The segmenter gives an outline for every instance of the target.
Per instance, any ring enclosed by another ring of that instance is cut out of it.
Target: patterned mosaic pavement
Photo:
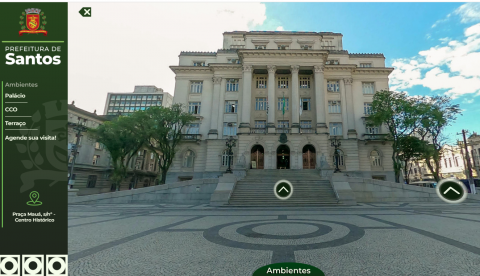
[[[164,204],[150,205],[117,204],[69,205],[69,275],[126,275],[251,275],[257,268],[271,263],[284,262],[299,262],[316,266],[329,275],[480,275],[480,204],[470,203],[451,205],[444,203],[396,203],[392,204],[359,204],[353,207],[263,208],[235,208]]]

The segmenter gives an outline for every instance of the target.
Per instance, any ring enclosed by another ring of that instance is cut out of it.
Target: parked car
[[[435,188],[437,184],[435,181],[416,181],[418,182],[413,182],[409,183],[409,185],[413,185],[423,187]]]
[[[458,181],[461,181],[466,187],[468,191],[468,193],[471,193],[469,182],[469,180],[467,179],[461,179]],[[480,187],[480,179],[474,179],[475,188],[476,187]]]

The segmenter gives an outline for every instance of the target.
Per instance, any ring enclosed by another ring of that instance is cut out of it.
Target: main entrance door
[[[315,169],[316,161],[316,157],[315,148],[311,145],[305,145],[302,151],[303,153],[303,169]]]
[[[290,169],[290,150],[288,146],[284,145],[280,145],[277,149],[277,169]]]
[[[264,169],[264,150],[263,146],[259,145],[255,145],[251,150],[251,168],[254,169]]]

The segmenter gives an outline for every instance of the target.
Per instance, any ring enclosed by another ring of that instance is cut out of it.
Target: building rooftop
[[[242,34],[263,35],[323,35],[340,36],[344,36],[340,33],[328,32],[314,32],[294,31],[249,31],[251,32],[243,31],[233,31],[231,32],[225,32],[222,34]]]
[[[69,104],[68,107],[69,110],[76,112],[89,117],[103,121],[107,121],[111,119],[102,115],[97,115],[96,113],[96,109],[93,113],[77,107],[75,105],[73,100],[72,104]]]

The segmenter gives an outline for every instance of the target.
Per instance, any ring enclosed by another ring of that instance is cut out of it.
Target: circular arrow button
[[[466,188],[463,183],[458,180],[451,178],[453,179],[444,179],[440,181],[437,185],[436,190],[438,196],[443,200],[448,203],[460,203],[464,201],[467,197],[468,192],[467,192]]]
[[[289,181],[285,180],[281,180],[277,182],[274,187],[274,193],[277,198],[281,200],[285,200],[291,197],[293,193],[293,186]]]

